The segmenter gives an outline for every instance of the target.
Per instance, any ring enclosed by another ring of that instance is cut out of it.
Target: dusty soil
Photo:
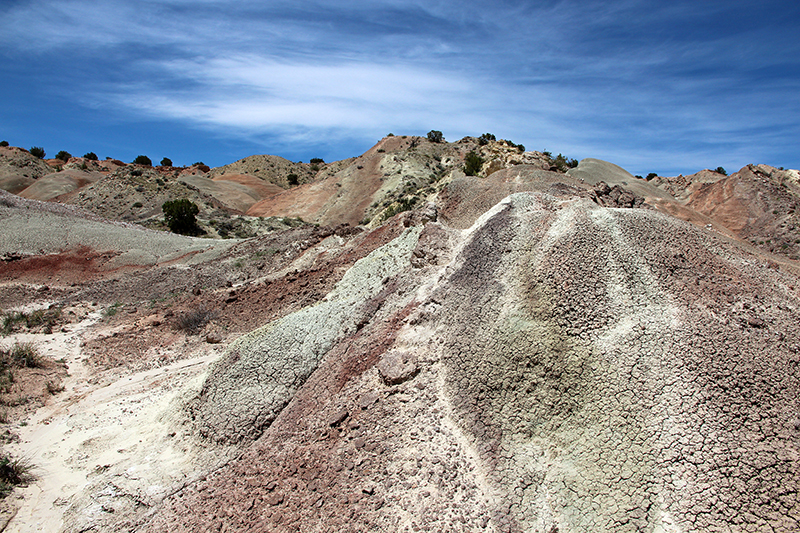
[[[800,353],[800,267],[788,253],[778,257],[752,240],[768,230],[791,236],[794,173],[754,167],[723,180],[707,174],[657,187],[603,161],[589,160],[567,174],[550,171],[543,156],[495,143],[479,148],[475,139],[440,145],[415,137],[387,137],[360,158],[311,167],[260,155],[224,169],[122,169],[63,198],[87,209],[0,194],[0,305],[3,315],[49,311],[50,320],[12,325],[0,348],[31,341],[47,363],[21,372],[4,395],[3,451],[31,458],[38,479],[3,500],[6,531],[538,531],[794,531],[798,529]],[[297,221],[248,239],[216,240],[181,237],[104,219],[133,217],[126,191],[135,190],[145,209],[154,210],[164,193],[194,193],[210,217],[277,189],[289,170],[301,170],[301,185],[268,197],[284,216],[305,200],[308,220],[350,222],[316,226]],[[480,150],[487,160],[480,177],[466,177],[459,169],[470,150]],[[759,180],[768,198],[745,205],[747,186]],[[745,208],[757,214],[738,227],[729,218]],[[383,219],[405,199],[411,210]],[[351,222],[372,217],[369,228]]]

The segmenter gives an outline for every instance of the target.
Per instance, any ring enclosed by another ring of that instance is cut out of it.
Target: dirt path
[[[53,335],[20,335],[19,341],[35,341],[42,355],[67,361],[71,374],[62,384],[66,388],[15,430],[21,439],[8,447],[13,454],[27,458],[35,465],[37,481],[13,494],[19,509],[4,531],[13,532],[56,531],[77,531],[93,526],[102,529],[123,517],[134,519],[179,487],[225,459],[226,452],[195,441],[189,428],[183,426],[180,414],[182,402],[200,382],[210,362],[217,357],[221,347],[206,346],[191,357],[163,367],[128,375],[105,386],[82,361],[81,341],[89,328],[102,317],[100,311],[90,314],[85,320]]]

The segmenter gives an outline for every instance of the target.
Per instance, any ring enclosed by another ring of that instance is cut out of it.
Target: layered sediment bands
[[[232,442],[257,438],[274,419],[316,368],[323,357],[336,341],[355,332],[374,310],[371,300],[383,290],[385,282],[410,266],[412,252],[418,243],[421,227],[414,227],[406,230],[402,235],[356,262],[332,291],[322,302],[275,321],[242,337],[233,343],[208,377],[196,402],[190,409],[202,435],[217,441]]]
[[[689,225],[651,211],[601,208],[583,199],[562,204],[544,195],[514,194],[476,224],[454,264],[452,274],[430,298],[438,307],[431,317],[440,336],[446,393],[460,427],[473,440],[488,477],[499,496],[492,522],[502,531],[789,531],[800,528],[797,461],[800,424],[797,417],[800,306],[791,281],[747,254]]]
[[[208,379],[194,412],[206,436],[229,441],[261,437],[243,447],[243,456],[172,496],[139,530],[334,531],[653,532],[798,530],[800,351],[800,281],[728,240],[653,210],[604,208],[589,199],[525,192],[507,197],[463,231],[435,223],[412,229],[356,264],[323,302],[282,319],[238,341]]]

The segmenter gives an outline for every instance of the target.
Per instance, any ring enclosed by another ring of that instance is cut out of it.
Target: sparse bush
[[[175,322],[175,327],[177,330],[185,332],[189,334],[195,334],[210,321],[217,317],[217,311],[207,309],[201,306],[201,307],[195,310],[189,311],[178,316]]]
[[[196,216],[199,212],[198,206],[187,199],[181,199],[179,200],[173,200],[165,202],[162,206],[162,210],[165,216],[165,220],[171,231],[177,233],[188,235],[195,235],[200,231],[197,225]]]
[[[83,158],[87,160],[96,161],[98,160],[98,156],[93,152],[89,152],[85,154],[84,154]]]
[[[14,486],[21,485],[25,485],[36,479],[32,472],[34,467],[31,461],[26,458],[14,458],[4,453],[0,457],[0,498],[5,498],[12,490]]]
[[[310,164],[323,164],[324,162],[325,161],[321,158],[311,158],[310,160]]]
[[[483,158],[475,152],[471,152],[466,155],[465,159],[464,172],[467,176],[477,176],[481,169],[483,164]]]
[[[299,181],[299,177],[298,175],[294,173],[290,173],[287,177],[287,181],[290,186],[294,186],[298,185]]]
[[[142,202],[138,202],[138,201],[131,206],[134,208],[139,208],[143,207],[143,206]]]
[[[64,162],[67,162],[72,156],[69,152],[62,150],[56,154],[55,159],[60,160]]]
[[[432,130],[428,132],[427,137],[428,141],[432,142],[433,143],[441,143],[444,141],[444,137],[441,131],[436,130]]]
[[[389,133],[388,132],[387,137],[393,137],[394,135],[393,133]]]
[[[419,199],[415,196],[409,197],[401,198],[397,203],[392,205],[383,212],[382,217],[382,221],[385,221],[397,214],[402,212],[409,211]]]
[[[483,146],[487,144],[491,141],[496,141],[496,137],[494,134],[488,133],[483,133],[478,139],[479,145]]]
[[[152,162],[150,158],[144,155],[139,155],[134,159],[133,164],[134,164],[146,166],[152,166]]]
[[[656,173],[652,172],[648,174],[645,179],[648,181],[649,181],[657,177],[659,175]]]
[[[3,360],[0,364],[3,368],[0,371],[0,394],[7,394],[11,392],[11,387],[15,380],[13,372],[10,368],[4,368],[10,365],[10,362],[6,361],[7,357],[5,357],[5,352],[0,352],[0,355],[4,355]]]
[[[46,155],[45,151],[42,147],[38,147],[34,146],[29,151],[31,155],[40,159],[44,159]]]
[[[722,176],[727,176],[727,171],[722,167],[720,166],[715,169],[715,172],[724,175]]]
[[[521,144],[518,144],[517,147],[518,151],[521,153],[525,152],[525,146]]]
[[[551,168],[553,167],[561,172],[565,172],[571,168],[574,168],[578,166],[578,161],[574,159],[567,158],[560,153],[555,158],[551,158]]]
[[[33,343],[28,342],[26,343],[16,343],[11,349],[8,354],[9,362],[13,365],[21,367],[34,368],[41,368],[45,366],[46,359],[38,353],[38,351]]]
[[[0,147],[8,147],[9,145],[9,143],[7,141],[3,140],[4,141],[0,141]]]
[[[45,310],[41,309],[29,313],[15,312],[9,312],[3,316],[2,326],[0,328],[0,335],[8,335],[15,331],[20,326],[24,324],[28,329],[30,329],[42,326],[45,333],[50,333],[53,327],[61,315],[61,309],[55,306],[54,308]]]
[[[173,163],[171,159],[165,157],[165,158],[162,159],[160,163],[161,166],[172,167],[173,165]]]
[[[122,303],[120,302],[114,302],[116,303],[112,305],[105,309],[103,314],[107,317],[112,317],[116,315],[120,307],[122,307]]]

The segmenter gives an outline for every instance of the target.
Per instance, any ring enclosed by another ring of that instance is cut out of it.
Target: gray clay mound
[[[208,509],[215,494],[229,501],[279,502],[282,513],[259,514],[268,530],[288,531],[295,527],[332,532],[348,523],[356,530],[402,530],[403,516],[421,517],[417,531],[452,531],[456,519],[468,530],[519,531],[796,531],[800,525],[798,446],[800,303],[797,280],[711,233],[651,210],[603,208],[588,199],[566,199],[535,193],[518,193],[502,201],[457,238],[451,262],[440,269],[422,269],[412,283],[406,258],[421,256],[417,231],[411,231],[356,265],[323,303],[286,317],[236,342],[209,378],[193,411],[205,435],[230,440],[255,437],[266,430],[257,465],[252,457],[165,510],[152,524],[204,526],[215,523],[213,513],[195,517],[193,509]],[[318,366],[335,367],[329,347],[355,341],[357,330],[392,340],[373,370],[349,377],[354,401],[331,376],[310,378]],[[317,484],[284,483],[279,495],[239,481],[236,472],[270,477],[281,464],[304,464],[308,460],[362,466],[319,471]],[[365,436],[384,452],[365,452],[364,439],[350,441],[336,431],[328,445],[329,425],[348,415],[328,416],[314,429],[320,406],[359,402],[349,415],[361,417],[353,434]],[[358,305],[367,299],[382,298],[384,309],[408,300],[408,289],[416,290],[415,315],[397,324]],[[346,483],[343,489],[370,487],[339,506],[336,493],[318,510],[319,487]],[[378,280],[405,272],[407,282],[394,292],[380,291]],[[278,417],[297,389],[320,399],[293,404],[289,418]],[[308,425],[323,443],[311,453],[308,434],[298,430]],[[405,497],[411,485],[427,487],[428,498]],[[384,419],[364,410],[380,397]],[[355,509],[346,505],[363,497],[370,501]],[[262,454],[280,454],[276,467]],[[453,458],[452,470],[436,469]],[[302,389],[307,378],[313,390]]]

